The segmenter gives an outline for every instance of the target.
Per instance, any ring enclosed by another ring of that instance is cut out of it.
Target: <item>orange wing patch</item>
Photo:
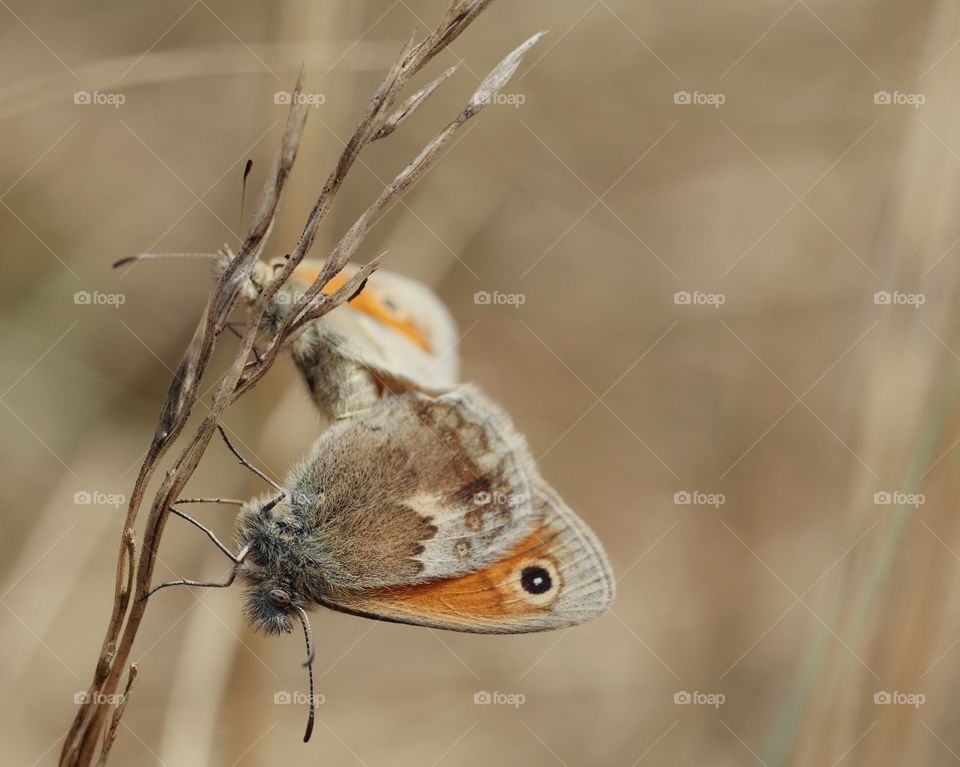
[[[371,317],[394,330],[423,350],[429,353],[433,351],[425,332],[396,301],[384,291],[376,286],[368,283],[366,287],[348,303],[355,309]],[[311,284],[320,274],[321,264],[302,263],[293,271],[296,278]],[[354,271],[348,267],[332,279],[325,287],[323,293],[329,294],[344,284]]]
[[[543,525],[515,545],[501,560],[473,573],[417,585],[376,590],[365,595],[375,600],[385,600],[403,613],[414,615],[444,614],[459,622],[469,622],[469,618],[496,620],[512,617],[521,617],[548,611],[561,592],[563,584],[556,560],[549,555],[550,543],[557,533],[547,525]]]

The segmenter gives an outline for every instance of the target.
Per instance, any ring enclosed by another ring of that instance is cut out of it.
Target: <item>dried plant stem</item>
[[[347,301],[378,266],[379,259],[373,259],[330,295],[321,295],[325,286],[357,252],[367,234],[393,202],[436,161],[451,137],[484,107],[515,72],[525,51],[540,37],[536,34],[504,59],[485,80],[460,114],[441,130],[356,221],[330,253],[321,272],[268,343],[265,353],[252,355],[261,320],[271,300],[312,247],[317,230],[328,213],[354,161],[365,146],[394,132],[453,71],[449,70],[394,109],[406,84],[438,53],[455,39],[493,0],[454,0],[436,29],[418,44],[411,38],[379,86],[313,206],[296,247],[253,304],[233,362],[215,390],[208,413],[164,475],[151,504],[138,557],[134,529],[149,484],[166,453],[182,433],[200,393],[200,387],[217,342],[270,235],[286,182],[296,157],[306,117],[306,106],[293,98],[283,137],[244,243],[214,288],[168,391],[155,434],[132,491],[123,530],[114,595],[114,604],[86,702],[78,711],[61,752],[60,765],[74,767],[92,765],[99,744],[98,764],[105,765],[138,670],[128,659],[149,601],[143,598],[149,591],[158,548],[169,513],[198,465],[226,409],[264,376],[279,353],[306,325]],[[128,676],[122,703],[113,710],[109,703],[125,670]],[[302,94],[302,71],[294,93]]]

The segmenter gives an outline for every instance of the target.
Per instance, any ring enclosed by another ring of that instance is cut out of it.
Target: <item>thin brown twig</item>
[[[320,295],[328,282],[346,266],[369,232],[394,200],[431,166],[452,136],[485,106],[514,73],[525,51],[539,38],[537,34],[506,57],[484,81],[459,115],[440,131],[355,222],[328,256],[320,274],[269,340],[266,351],[250,359],[269,303],[310,251],[317,233],[358,154],[365,146],[394,132],[450,74],[449,70],[395,108],[402,91],[414,75],[461,33],[493,0],[454,0],[436,29],[418,44],[411,37],[379,86],[318,197],[293,253],[265,286],[248,311],[249,321],[231,366],[215,388],[209,411],[166,472],[150,506],[138,559],[134,531],[148,485],[167,452],[182,433],[201,392],[201,385],[218,339],[269,238],[287,180],[296,157],[307,112],[301,98],[304,75],[299,75],[280,147],[273,162],[244,243],[215,286],[172,381],[159,418],[157,429],[132,491],[123,530],[114,594],[114,605],[85,704],[78,710],[61,752],[60,766],[78,767],[92,764],[100,742],[98,764],[105,765],[139,669],[128,659],[146,609],[157,552],[169,514],[198,465],[226,409],[264,376],[280,352],[308,323],[319,318],[351,298],[380,262],[373,258],[333,293]],[[107,723],[112,701],[125,668],[128,672],[125,694]]]
[[[128,703],[131,689],[138,676],[139,668],[138,663],[132,663],[129,668],[127,680],[124,691],[111,719],[110,725],[105,732],[103,743],[98,761],[98,767],[105,765],[114,742],[115,742],[120,721]]]

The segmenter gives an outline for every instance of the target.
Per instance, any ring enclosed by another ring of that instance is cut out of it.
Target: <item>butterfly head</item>
[[[315,604],[305,584],[305,576],[311,568],[311,559],[305,552],[303,546],[303,532],[292,504],[286,499],[274,504],[255,501],[241,512],[238,538],[241,545],[249,550],[239,574],[247,587],[245,597],[245,613],[255,629],[269,635],[293,632],[297,618],[302,619],[304,612]]]
[[[245,612],[256,630],[272,635],[292,632],[298,613],[305,601],[301,595],[289,587],[281,587],[275,583],[265,582],[251,585],[246,594]]]

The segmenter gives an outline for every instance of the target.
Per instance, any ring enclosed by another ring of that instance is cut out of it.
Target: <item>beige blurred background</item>
[[[317,245],[321,255],[381,188],[460,107],[498,58],[538,29],[549,29],[506,91],[520,98],[488,108],[377,227],[362,256],[388,250],[387,267],[433,284],[459,322],[464,374],[505,406],[528,437],[545,475],[597,531],[621,580],[612,611],[567,633],[483,638],[379,623],[327,612],[316,615],[318,689],[325,697],[313,743],[301,744],[305,707],[274,704],[274,693],[305,690],[300,636],[265,640],[244,626],[237,590],[168,591],[152,602],[132,656],[142,667],[113,755],[113,764],[608,765],[943,765],[960,759],[957,478],[960,459],[957,299],[960,169],[960,8],[949,2],[782,0],[684,6],[669,2],[501,0],[429,68],[423,80],[460,59],[460,70],[401,131],[363,155]],[[5,764],[53,764],[75,711],[73,693],[87,688],[110,610],[123,509],[170,378],[211,286],[206,262],[187,259],[110,270],[113,259],[142,251],[210,251],[241,236],[240,181],[245,159],[254,159],[247,213],[278,142],[286,107],[273,103],[305,62],[308,93],[318,94],[269,257],[288,250],[337,153],[403,38],[440,18],[444,1],[233,3],[206,0],[137,5],[8,1],[0,5],[0,251],[3,261],[0,568],[0,671]],[[225,419],[250,455],[277,476],[302,454],[321,426],[286,359]],[[219,577],[225,561],[200,532],[171,520],[157,577]],[[261,489],[214,443],[189,491],[243,497]],[[198,510],[223,537],[231,533],[230,507]],[[522,706],[474,704],[479,690],[523,696]],[[474,303],[477,291],[522,296],[522,307]],[[122,297],[123,305],[74,303],[77,291]],[[100,93],[96,104],[73,103],[78,91]]]

